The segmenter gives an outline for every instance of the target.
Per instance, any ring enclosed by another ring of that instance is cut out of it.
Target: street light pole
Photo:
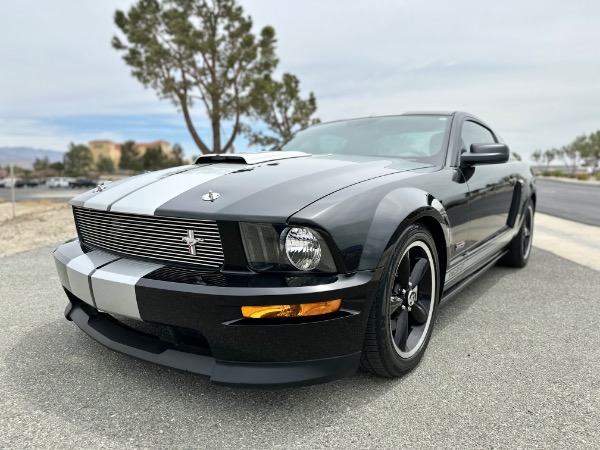
[[[15,185],[14,172],[13,163],[11,163],[10,166],[10,173],[11,187],[12,207],[13,218],[17,217],[16,216],[15,203]]]

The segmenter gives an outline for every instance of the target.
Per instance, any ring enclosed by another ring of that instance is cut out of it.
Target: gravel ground
[[[16,207],[17,218],[12,219],[12,203],[0,203],[0,253],[0,258],[20,252],[48,245],[56,245],[76,236],[76,231],[70,206],[63,203],[59,204],[45,201],[37,202],[17,202]]]
[[[598,448],[600,437],[600,306],[600,273],[535,248],[529,266],[522,270],[495,267],[455,298],[441,305],[431,344],[420,366],[402,379],[388,380],[362,373],[333,383],[305,388],[268,391],[217,387],[197,376],[149,364],[110,351],[90,339],[61,316],[66,299],[60,288],[51,256],[51,246],[3,258],[0,268],[0,307],[0,448],[213,448],[556,448]]]

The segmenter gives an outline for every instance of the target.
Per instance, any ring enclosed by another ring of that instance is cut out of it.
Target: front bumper
[[[62,245],[54,253],[59,276],[70,300],[64,314],[92,338],[113,350],[152,362],[208,376],[214,383],[256,386],[278,386],[310,384],[329,381],[353,373],[358,367],[367,319],[381,271],[359,272],[349,277],[310,278],[290,280],[280,276],[237,274],[203,274],[193,277],[187,272],[155,264],[127,259],[101,251],[85,252],[76,240]],[[337,313],[297,319],[244,319],[241,314],[241,305],[295,304],[337,299],[342,298],[342,309]],[[168,336],[148,330],[154,327],[166,332]]]

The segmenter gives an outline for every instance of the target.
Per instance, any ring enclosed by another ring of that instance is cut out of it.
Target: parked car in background
[[[20,179],[22,180],[18,180],[14,183],[16,188],[29,187],[36,187],[40,184],[38,180],[32,179]]]
[[[69,186],[73,188],[93,188],[97,186],[99,182],[90,179],[86,179],[80,178],[69,182]]]
[[[55,177],[49,179],[46,184],[48,188],[68,188],[72,179],[64,177]]]
[[[20,179],[18,178],[12,178],[8,177],[1,180],[0,181],[0,187],[9,188],[13,186],[14,184],[16,187],[16,183],[20,181]]]

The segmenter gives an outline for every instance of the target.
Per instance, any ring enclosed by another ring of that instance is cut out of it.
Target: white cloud
[[[316,93],[322,120],[427,109],[464,109],[481,116],[503,135],[512,148],[523,153],[568,143],[575,135],[600,129],[600,48],[599,3],[593,0],[565,2],[561,0],[485,2],[463,0],[428,2],[341,0],[290,2],[272,0],[252,1],[241,2],[258,26],[272,24],[277,32],[281,71],[292,71],[300,77],[304,89]],[[3,3],[0,19],[1,59],[0,84],[0,145],[33,145],[47,147],[89,137],[74,128],[48,126],[48,120],[63,117],[107,115],[172,115],[174,120],[180,120],[170,103],[158,100],[154,92],[145,90],[129,73],[119,54],[110,47],[110,39],[116,31],[112,18],[115,8],[125,9],[133,2],[112,0],[99,2],[12,0]],[[128,130],[107,129],[94,136],[124,137]]]

